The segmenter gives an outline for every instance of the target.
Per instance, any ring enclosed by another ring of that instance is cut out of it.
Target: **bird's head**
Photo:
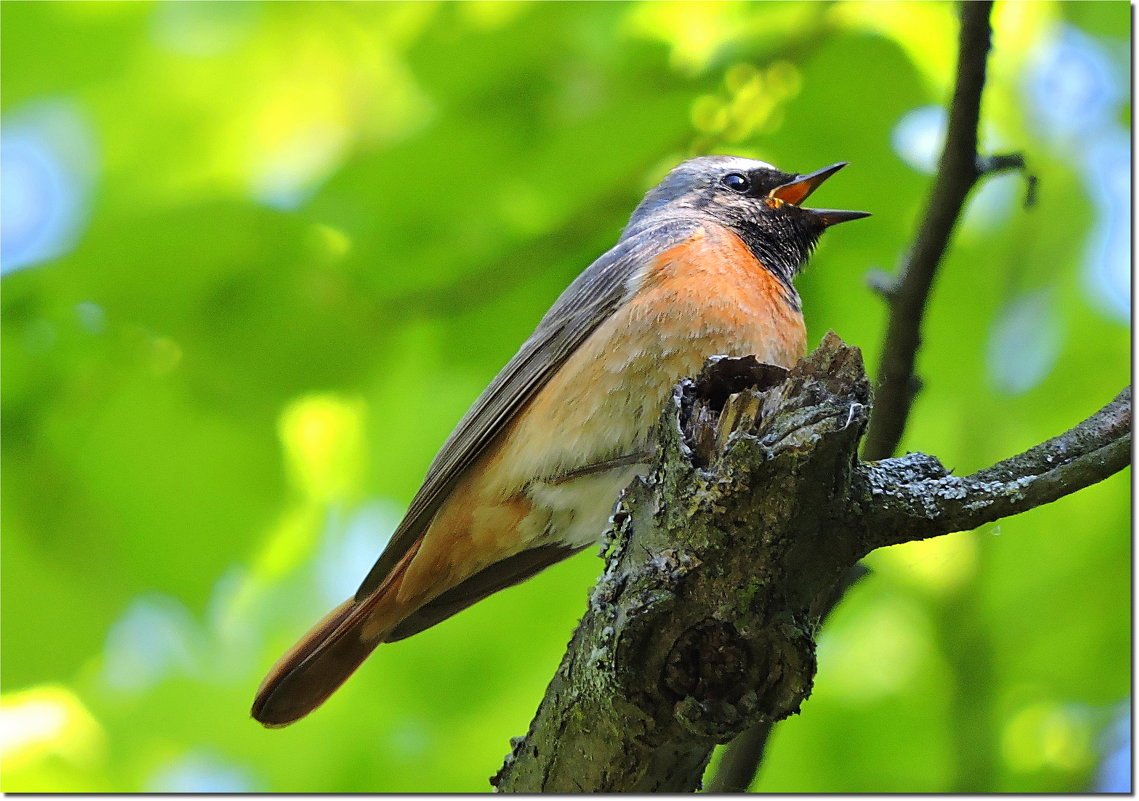
[[[790,278],[803,264],[825,229],[839,223],[869,216],[868,212],[806,208],[801,205],[814,190],[848,163],[840,162],[808,174],[787,173],[766,162],[732,156],[706,156],[687,160],[672,170],[658,185],[648,192],[633,214],[622,236],[636,233],[671,219],[710,218],[735,231],[762,262]]]

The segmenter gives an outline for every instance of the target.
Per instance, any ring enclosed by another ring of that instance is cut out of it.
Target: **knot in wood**
[[[748,644],[733,626],[725,622],[707,619],[686,630],[675,642],[665,661],[662,683],[675,698],[674,715],[679,723],[690,732],[721,742],[730,739],[747,726],[758,705],[758,698],[754,688],[753,661]]]

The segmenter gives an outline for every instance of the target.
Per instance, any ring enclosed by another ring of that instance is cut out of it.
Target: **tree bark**
[[[744,359],[713,359],[699,379],[680,382],[661,421],[658,459],[654,470],[623,493],[605,540],[606,569],[593,590],[588,609],[525,737],[515,740],[513,752],[492,782],[502,792],[686,792],[696,789],[715,744],[727,742],[750,727],[794,715],[810,691],[816,669],[814,635],[843,578],[873,548],[965,529],[1048,502],[1117,472],[1130,462],[1130,390],[1072,432],[964,479],[949,475],[934,458],[919,454],[871,463],[860,463],[856,453],[870,413],[870,390],[859,352],[830,333],[819,348],[790,371]]]

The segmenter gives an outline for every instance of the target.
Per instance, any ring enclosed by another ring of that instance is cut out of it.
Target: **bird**
[[[491,594],[532,577],[546,567],[599,541],[620,492],[653,464],[654,429],[674,384],[698,371],[713,355],[748,356],[789,369],[807,350],[800,296],[792,283],[827,227],[868,216],[867,212],[803,207],[803,200],[848,162],[840,162],[807,174],[785,172],[761,160],[715,154],[682,161],[642,198],[614,246],[569,284],[518,350],[464,415],[429,466],[424,481],[382,553],[353,596],[327,614],[272,667],[257,691],[251,716],[270,729],[291,724],[321,705],[381,643],[390,643],[421,632]]]

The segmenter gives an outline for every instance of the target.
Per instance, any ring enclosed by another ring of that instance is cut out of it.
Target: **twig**
[[[914,370],[925,308],[937,270],[968,194],[979,178],[993,167],[983,170],[977,154],[977,131],[991,34],[989,20],[992,2],[962,3],[956,85],[949,113],[947,134],[937,173],[914,245],[908,260],[888,297],[890,314],[875,391],[875,410],[863,449],[864,459],[881,459],[892,455],[900,441],[917,387]],[[1013,166],[1007,157],[1001,157],[1000,168],[1008,169]]]
[[[937,459],[920,454],[862,464],[854,483],[861,487],[862,500],[855,503],[866,510],[867,550],[950,532],[966,530],[1046,504],[1118,472],[1130,462],[1132,410],[1130,388],[1124,388],[1111,403],[1074,428],[1023,453],[966,477],[951,476]]]
[[[746,793],[755,777],[757,767],[761,761],[772,729],[771,722],[761,721],[745,731],[724,748],[723,754],[714,776],[704,788],[704,792],[713,794],[726,793]]]

